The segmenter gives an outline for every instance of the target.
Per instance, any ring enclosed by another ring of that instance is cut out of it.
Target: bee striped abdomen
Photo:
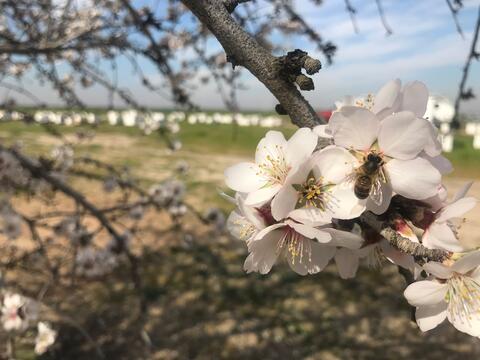
[[[354,192],[357,198],[361,199],[365,199],[369,196],[372,186],[373,182],[371,177],[366,175],[359,175],[356,179],[354,187]]]

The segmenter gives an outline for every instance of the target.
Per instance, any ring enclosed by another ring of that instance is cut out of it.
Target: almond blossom
[[[322,271],[334,256],[337,250],[337,246],[353,248],[359,248],[364,240],[356,235],[331,228],[327,223],[322,227],[315,227],[310,224],[304,224],[288,219],[283,222],[273,224],[258,232],[248,244],[249,254],[243,267],[248,273],[256,271],[262,274],[268,273],[279,258],[284,257],[293,271],[301,275],[314,274]]]
[[[227,228],[229,231],[236,239],[244,241],[248,243],[258,232],[266,227],[264,216],[264,213],[261,208],[256,208],[246,205],[243,196],[237,194],[235,202],[238,206],[236,210],[232,211],[227,220]]]
[[[472,183],[468,183],[459,191],[451,202],[444,205],[437,211],[429,216],[426,216],[426,220],[423,225],[425,231],[422,237],[422,243],[429,248],[435,248],[455,252],[460,252],[464,251],[464,247],[458,242],[457,229],[452,220],[462,218],[464,214],[474,208],[477,203],[477,199],[470,197],[465,197]]]
[[[438,130],[423,118],[427,107],[429,93],[428,89],[424,83],[417,81],[411,82],[402,87],[401,81],[397,79],[388,82],[374,95],[370,94],[363,98],[347,96],[342,102],[336,102],[338,112],[344,108],[353,107],[359,107],[364,108],[376,115],[378,119],[382,120],[387,117],[396,113],[406,111],[411,112],[418,119],[431,125],[427,127],[430,136],[424,149],[429,156],[434,157],[440,155],[442,149],[441,144],[438,138]],[[325,137],[331,137],[334,130],[331,126],[321,125],[315,128],[315,132],[320,136]]]
[[[422,331],[427,331],[433,329],[447,318],[457,330],[475,336],[480,336],[480,250],[462,257],[450,266],[436,262],[430,262],[424,265],[424,270],[432,275],[425,280],[418,281],[408,286],[404,293],[407,300],[411,305],[416,307],[416,321]]]
[[[333,114],[328,125],[333,135],[333,140],[336,145],[346,148],[351,151],[350,164],[360,163],[356,171],[371,157],[379,159],[381,169],[376,178],[376,186],[373,187],[369,197],[365,201],[367,208],[377,213],[383,213],[388,206],[393,192],[411,199],[424,199],[436,195],[441,181],[441,173],[427,160],[419,156],[428,144],[431,134],[429,128],[431,124],[421,119],[416,118],[414,113],[407,111],[398,112],[381,120],[373,113],[366,109],[358,107],[343,107],[340,111]],[[355,180],[355,171],[351,175]]]
[[[305,162],[315,149],[319,138],[309,128],[300,128],[288,141],[284,138],[283,134],[277,131],[269,131],[263,139],[258,144],[255,157],[255,162],[243,162],[228,168],[225,172],[225,179],[228,186],[233,190],[247,194],[245,202],[249,205],[260,204],[273,198],[282,188],[290,176]]]
[[[29,326],[31,322],[36,320],[38,313],[37,305],[31,300],[19,294],[6,293],[4,296],[1,310],[2,314],[1,318],[5,331],[12,331],[21,332],[26,330]]]
[[[355,163],[351,163],[351,155],[343,147],[329,146],[313,154],[310,159],[288,178],[286,184],[272,201],[272,214],[276,220],[280,220],[288,216],[299,221],[307,220],[312,222],[319,221],[324,223],[330,222],[332,218],[343,219],[349,219],[357,217],[366,209],[355,196],[353,190],[353,184],[344,182],[348,175],[354,171]]]
[[[39,355],[45,353],[50,346],[54,343],[57,335],[57,332],[51,328],[49,324],[44,322],[39,322],[37,325],[37,329],[38,333],[35,339],[35,353]]]

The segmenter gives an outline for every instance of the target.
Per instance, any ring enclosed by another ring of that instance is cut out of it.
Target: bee
[[[364,162],[360,167],[356,169],[355,174],[354,192],[356,197],[363,200],[371,196],[372,200],[378,205],[382,203],[381,182],[386,183],[386,178],[382,168],[384,164],[382,157],[375,153],[371,153],[364,157]]]

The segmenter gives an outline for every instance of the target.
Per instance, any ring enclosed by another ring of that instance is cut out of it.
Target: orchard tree
[[[307,39],[319,49],[326,63],[334,62],[335,44],[325,39],[296,11],[295,2],[283,0],[205,0],[159,1],[160,11],[153,6],[138,8],[129,0],[69,1],[37,0],[5,0],[0,2],[0,86],[21,94],[43,107],[43,100],[22,84],[30,76],[53,87],[66,105],[75,109],[85,108],[77,87],[101,86],[107,90],[111,108],[119,101],[148,114],[148,110],[128,89],[118,85],[118,61],[126,59],[144,87],[189,110],[198,106],[190,99],[198,83],[214,82],[228,110],[240,112],[236,92],[242,88],[240,73],[244,68],[263,84],[278,101],[276,112],[287,116],[299,128],[288,141],[279,131],[268,131],[258,145],[254,162],[243,162],[225,170],[226,185],[237,193],[230,199],[238,207],[228,218],[227,226],[233,236],[246,242],[249,254],[243,266],[247,272],[269,273],[275,262],[285,258],[292,270],[301,275],[318,273],[334,260],[341,278],[354,278],[361,258],[377,265],[385,259],[398,266],[407,283],[404,296],[415,309],[415,319],[421,331],[429,331],[447,318],[461,332],[480,337],[480,251],[462,247],[455,221],[476,205],[476,200],[467,195],[470,183],[449,201],[441,176],[453,170],[442,154],[436,130],[424,117],[428,95],[427,87],[418,81],[402,85],[398,79],[390,81],[376,94],[339,107],[326,125],[301,93],[315,88],[311,76],[321,71],[321,62],[299,48],[283,53],[283,45],[272,32]],[[27,155],[19,144],[0,143],[1,212],[4,238],[16,239],[26,229],[34,245],[28,252],[9,249],[1,261],[5,279],[2,312],[3,328],[9,333],[8,352],[12,358],[16,339],[32,326],[37,328],[35,351],[42,354],[54,341],[57,332],[39,316],[39,307],[47,307],[63,319],[58,301],[45,295],[54,287],[73,287],[79,277],[101,277],[115,270],[120,262],[129,263],[129,280],[137,301],[138,335],[149,347],[149,337],[145,325],[148,308],[141,271],[140,254],[135,246],[137,224],[147,210],[167,213],[172,223],[172,231],[183,231],[185,213],[193,214],[195,221],[212,226],[217,233],[223,230],[224,216],[217,208],[202,214],[185,201],[184,164],[178,165],[170,179],[144,190],[129,171],[90,157],[77,157],[73,148],[89,135],[81,132],[74,143],[47,125],[47,130],[64,141],[49,157]],[[54,196],[64,196],[73,206],[33,216],[24,214],[11,201],[20,194],[47,202]],[[116,206],[98,207],[90,195],[77,190],[70,181],[74,176],[101,183],[106,193],[116,192]],[[456,106],[473,93],[465,88],[470,64],[478,57],[477,44],[480,22],[480,11]],[[44,286],[24,288],[8,273],[25,267],[41,279]],[[145,60],[155,65],[162,77],[158,84],[148,79],[140,64]],[[375,1],[387,35],[392,33],[380,0]],[[463,2],[446,0],[461,34],[456,16]],[[348,0],[344,4],[356,30],[356,10]],[[159,131],[175,149],[170,136],[174,129],[162,127]],[[217,39],[223,50],[212,50],[207,46],[211,38]],[[88,341],[96,344],[79,324],[74,324]],[[15,110],[16,103],[8,97],[3,106]],[[106,246],[96,241],[106,234],[111,240]],[[202,68],[210,75],[199,79],[194,75]],[[264,17],[255,17],[257,10],[268,7]],[[196,56],[185,57],[187,50]],[[320,7],[321,1],[310,1]]]

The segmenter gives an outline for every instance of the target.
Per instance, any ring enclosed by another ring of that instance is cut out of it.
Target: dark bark
[[[228,59],[235,65],[241,65],[247,69],[269,89],[287,112],[294,124],[300,127],[313,127],[323,122],[312,107],[304,98],[294,84],[279,75],[282,68],[281,62],[264,48],[237,23],[230,15],[222,0],[181,0],[216,37],[226,51]]]

